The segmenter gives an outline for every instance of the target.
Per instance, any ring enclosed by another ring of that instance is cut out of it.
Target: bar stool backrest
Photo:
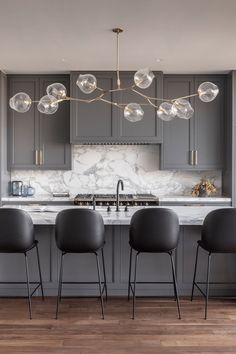
[[[215,252],[219,252],[236,253],[236,208],[221,208],[223,209],[218,209],[211,212],[207,215],[204,221],[202,231],[202,243],[203,247],[210,251]]]
[[[130,231],[130,246],[137,251],[144,252],[168,252],[175,249],[177,247],[179,238],[179,222],[178,217],[176,213],[170,209],[166,208],[148,208],[139,210],[134,214],[131,220]]]
[[[9,208],[0,208],[0,253],[21,253],[32,247],[34,243],[34,226],[31,218],[28,213],[24,211],[19,209]]]
[[[105,241],[104,228],[104,224],[102,216],[97,212],[93,210],[87,209],[77,208],[75,209],[67,209],[59,212],[56,218],[56,240],[57,246],[61,251],[71,253],[79,253],[94,252],[99,249],[103,246]]]

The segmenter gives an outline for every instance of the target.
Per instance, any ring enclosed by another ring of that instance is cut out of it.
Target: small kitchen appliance
[[[11,192],[12,196],[22,196],[22,190],[23,182],[21,181],[12,181],[11,184]]]

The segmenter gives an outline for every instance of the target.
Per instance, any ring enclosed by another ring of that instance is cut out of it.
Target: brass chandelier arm
[[[84,99],[75,98],[71,97],[66,97],[66,98],[62,100],[58,100],[57,102],[69,100],[67,101],[75,101],[87,103],[90,103],[100,100],[105,94],[104,90],[101,95],[98,96],[93,99],[88,100]]]
[[[199,96],[199,94],[198,93],[194,93],[194,94],[184,96],[172,99],[173,100],[169,100],[172,102],[176,101],[178,99],[182,99],[194,97]]]
[[[103,98],[100,98],[99,100],[109,104],[112,105],[116,106],[117,107],[123,109],[123,105],[122,104],[118,104],[118,103],[107,100]]]

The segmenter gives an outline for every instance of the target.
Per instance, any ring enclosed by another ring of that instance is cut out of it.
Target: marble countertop
[[[41,206],[19,205],[13,205],[9,206],[4,206],[2,207],[18,208],[27,211],[30,215],[35,225],[54,225],[56,216],[58,212],[64,209],[73,208],[79,208],[76,206]],[[171,206],[167,208],[169,208],[175,211],[179,218],[180,225],[202,225],[204,219],[207,214],[211,211],[220,208],[216,206]],[[97,208],[96,210],[102,215],[105,225],[130,225],[130,220],[135,211],[141,208],[131,207],[127,213],[123,209],[118,213],[114,210],[107,213],[106,208]],[[156,208],[162,208],[161,206]]]
[[[206,204],[210,203],[229,203],[231,202],[231,198],[222,196],[216,197],[212,197],[202,198],[190,196],[164,196],[158,198],[160,203],[170,202],[189,203],[194,203],[198,204],[202,203]],[[23,197],[13,197],[15,196],[2,197],[2,202],[23,203],[33,203],[38,204],[36,203],[59,202],[64,202],[68,203],[69,202],[73,202],[74,198],[74,196],[66,197],[54,197],[50,195],[39,195],[41,196]]]
[[[215,197],[208,197],[202,198],[204,197],[183,196],[167,196],[158,198],[159,200],[159,202],[174,202],[193,203],[199,204],[202,203],[217,203],[221,202],[230,203],[232,199],[228,197],[221,196]]]

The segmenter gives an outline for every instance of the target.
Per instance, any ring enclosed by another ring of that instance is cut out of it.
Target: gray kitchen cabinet
[[[42,115],[37,109],[37,104],[33,104],[28,112],[24,113],[19,113],[9,108],[8,113],[8,169],[71,169],[71,149],[69,141],[69,102],[61,103],[57,112],[53,115]],[[10,75],[8,79],[8,98],[12,97],[16,92],[24,92],[28,93],[32,100],[37,100],[46,94],[46,86],[54,82],[62,82],[69,90],[69,77],[65,75],[56,76],[52,75]]]
[[[138,122],[132,123],[124,119],[123,110],[107,103],[97,101],[89,104],[82,102],[71,101],[71,144],[90,143],[160,143],[162,140],[162,123],[157,117],[155,108],[150,106],[144,106],[144,119]],[[130,91],[120,91],[105,94],[104,98],[113,102],[128,103],[132,102],[139,103],[147,103],[144,98]],[[96,76],[99,87],[105,90],[115,89],[117,86],[115,72],[90,72]],[[163,76],[161,72],[155,73],[156,78],[150,87],[142,92],[145,94],[152,97],[162,97],[163,80]],[[89,95],[83,94],[77,86],[76,82],[78,75],[82,72],[71,72],[71,96],[81,99],[90,99],[99,95],[99,90]],[[133,78],[134,72],[120,72],[121,83],[121,87],[128,87],[133,85]]]
[[[59,105],[58,111],[54,114],[50,116],[42,114],[39,114],[39,145],[42,156],[42,169],[71,169],[71,146],[69,142],[70,140],[70,107],[69,102],[60,102]],[[55,82],[59,82],[63,84],[69,90],[69,76],[57,76],[55,77],[44,77],[40,78],[40,93],[45,94],[47,86]]]
[[[70,140],[72,144],[89,143],[108,143],[115,140],[117,130],[116,126],[117,122],[116,115],[117,108],[102,101],[97,101],[90,103],[71,101],[71,130]],[[97,80],[97,85],[105,90],[110,90],[114,87],[116,78],[114,72],[88,72],[96,76]],[[71,96],[80,99],[93,99],[102,93],[97,90],[91,94],[84,94],[76,84],[78,76],[81,72],[71,72]],[[113,93],[108,93],[102,98],[109,100],[113,100]]]
[[[222,169],[223,165],[224,139],[224,129],[225,107],[225,76],[196,76],[195,81],[195,87],[194,91],[196,92],[200,84],[205,81],[210,81],[215,83],[219,88],[219,93],[215,100],[209,103],[204,103],[196,96],[194,104],[195,108],[195,114],[194,118],[195,126],[194,132],[195,148],[197,152],[197,163],[196,168],[200,170],[213,169]]]
[[[190,151],[194,150],[193,131],[194,126],[193,123],[193,117],[188,120],[175,118],[171,121],[163,123],[163,143],[161,149],[161,169],[191,169],[194,167],[190,165]],[[183,76],[173,75],[164,77],[164,87],[163,98],[169,99],[189,95],[194,92],[194,80],[192,76]],[[193,99],[190,99],[191,104],[193,105]]]
[[[142,120],[137,122],[130,122],[124,118],[124,114],[123,109],[117,109],[118,117],[118,140],[121,142],[126,142],[130,143],[134,142],[141,143],[162,143],[162,121],[157,117],[156,108],[148,104],[141,107],[144,109],[144,116]],[[163,74],[160,72],[154,72],[155,76],[153,82],[149,88],[143,90],[138,88],[135,88],[137,91],[150,97],[157,97],[161,98],[163,95]],[[116,93],[117,101],[124,104],[133,102],[141,104],[147,104],[147,100],[140,96],[136,93],[131,91],[120,91]],[[133,85],[133,80],[135,72],[121,72],[120,76],[122,87],[129,87]]]
[[[194,109],[194,115],[190,120],[186,120],[177,118],[169,122],[164,122],[163,127],[163,141],[161,157],[161,169],[206,170],[221,169],[223,166],[223,149],[224,127],[224,115],[225,111],[224,104],[225,75],[167,75],[164,79],[164,98],[173,98],[188,95],[197,92],[198,86],[205,81],[210,81],[218,85],[220,90],[219,94],[213,102],[207,103],[202,102],[198,96],[190,98],[190,102]]]

